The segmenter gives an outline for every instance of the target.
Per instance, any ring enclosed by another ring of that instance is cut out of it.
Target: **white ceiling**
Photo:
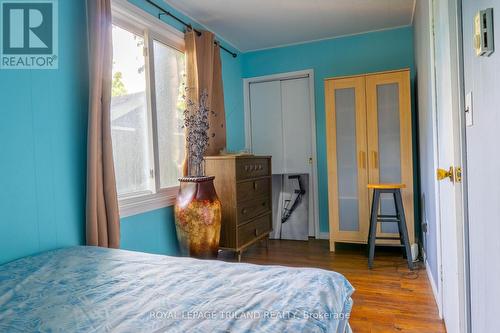
[[[203,0],[164,0],[170,5],[203,25],[223,38],[241,51],[248,51],[329,38],[397,27],[411,25],[415,0]]]

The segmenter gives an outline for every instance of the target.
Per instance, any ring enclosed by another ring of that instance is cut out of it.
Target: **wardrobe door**
[[[410,80],[409,71],[402,71],[371,75],[366,76],[367,119],[369,174],[369,183],[402,183],[407,186],[402,191],[407,226],[411,242],[414,243],[414,217],[413,184],[412,139],[411,114]],[[378,235],[384,237],[399,237],[397,223],[378,223]],[[381,199],[381,214],[388,215],[395,215],[395,210],[392,194],[382,194]],[[385,240],[378,243],[397,243],[400,241],[389,241]]]
[[[330,247],[333,252],[335,241],[356,242],[366,242],[367,238],[369,215],[367,181],[368,180],[367,167],[366,107],[365,98],[365,80],[364,77],[337,79],[325,81],[325,102],[327,142],[329,201],[330,236]]]
[[[281,94],[281,85],[280,81],[267,81],[269,82],[250,83],[251,126],[251,141],[252,153],[258,155],[272,155],[272,174],[280,174],[284,173],[283,152],[283,136]]]

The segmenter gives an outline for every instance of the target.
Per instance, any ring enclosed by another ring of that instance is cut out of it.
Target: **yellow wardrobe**
[[[366,186],[370,183],[403,183],[407,186],[402,192],[410,243],[415,243],[414,225],[413,168],[411,111],[410,76],[409,70],[403,70],[329,79],[325,80],[325,102],[328,170],[330,249],[334,251],[336,242],[355,243],[367,243],[372,194]],[[379,223],[376,236],[387,237],[399,237],[397,225],[389,223]],[[381,213],[389,215],[394,213],[393,201],[390,195],[383,195],[381,199]],[[400,244],[397,240],[378,240],[376,244]]]

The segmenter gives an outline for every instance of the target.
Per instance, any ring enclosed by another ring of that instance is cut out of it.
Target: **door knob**
[[[437,180],[440,181],[441,181],[447,178],[452,182],[454,182],[454,167],[450,167],[449,170],[446,170],[438,168],[437,171]]]

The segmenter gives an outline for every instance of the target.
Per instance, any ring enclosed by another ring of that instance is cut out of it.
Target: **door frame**
[[[456,239],[459,269],[458,273],[459,297],[459,308],[460,312],[459,321],[465,320],[458,325],[467,333],[471,332],[470,299],[469,250],[468,230],[467,167],[466,163],[467,159],[465,128],[465,100],[463,46],[462,0],[448,0],[448,9],[450,29],[450,44],[452,65],[456,63],[456,67],[452,66],[451,70],[452,92],[452,101],[459,115],[453,118],[453,131],[458,140],[454,142],[456,165],[462,168],[462,181],[454,185],[460,187],[459,191],[455,191],[455,207],[460,208],[456,215],[457,235]],[[434,5],[437,0],[430,0],[429,6],[431,43],[431,56],[430,63],[432,71],[432,98],[433,110],[432,114],[434,145],[434,169],[440,168],[439,163],[438,149],[439,141],[437,108],[436,75],[436,70],[434,26]],[[442,245],[443,241],[439,185],[436,180],[434,188],[437,200],[436,205],[438,282],[436,299],[440,317],[443,317],[443,300],[444,296],[443,287],[444,280],[443,271],[443,250]]]
[[[308,70],[295,71],[262,76],[247,78],[243,79],[244,112],[245,132],[245,149],[250,152],[252,147],[251,136],[251,120],[250,89],[250,84],[263,82],[287,80],[293,79],[308,78],[309,82],[310,111],[311,127],[311,136],[312,166],[312,184],[313,192],[311,197],[313,212],[313,221],[308,221],[313,223],[314,229],[314,237],[317,239],[327,238],[320,232],[319,223],[318,183],[318,173],[316,134],[316,120],[315,97],[315,86],[314,69],[306,69]]]
[[[430,47],[431,49],[429,62],[431,70],[431,88],[432,110],[431,115],[432,119],[433,153],[433,170],[437,170],[439,167],[438,144],[438,121],[437,112],[436,71],[435,48],[434,19],[434,0],[429,0],[429,10],[428,14],[430,27],[429,28],[430,39],[431,43]],[[443,290],[442,286],[443,282],[442,271],[442,251],[441,247],[442,243],[441,238],[441,219],[440,215],[441,207],[439,197],[439,183],[434,180],[434,190],[436,201],[435,205],[436,227],[436,231],[437,279],[437,287],[435,284],[431,273],[431,269],[427,262],[427,259],[425,258],[426,271],[433,290],[434,296],[438,307],[439,317],[443,320]]]
[[[462,213],[459,217],[461,226],[462,236],[461,242],[462,246],[463,264],[462,271],[463,277],[461,282],[462,290],[462,299],[463,303],[462,314],[463,318],[465,318],[464,329],[466,333],[472,332],[471,318],[471,299],[470,276],[470,258],[469,235],[468,195],[467,160],[466,128],[465,109],[465,77],[463,39],[463,26],[464,28],[462,5],[462,0],[450,0],[454,2],[456,15],[454,23],[457,28],[457,68],[458,108],[459,110],[458,129],[460,136],[459,140],[460,144],[459,151],[461,161],[462,173],[461,192],[461,196],[456,198],[457,202],[462,204]]]

